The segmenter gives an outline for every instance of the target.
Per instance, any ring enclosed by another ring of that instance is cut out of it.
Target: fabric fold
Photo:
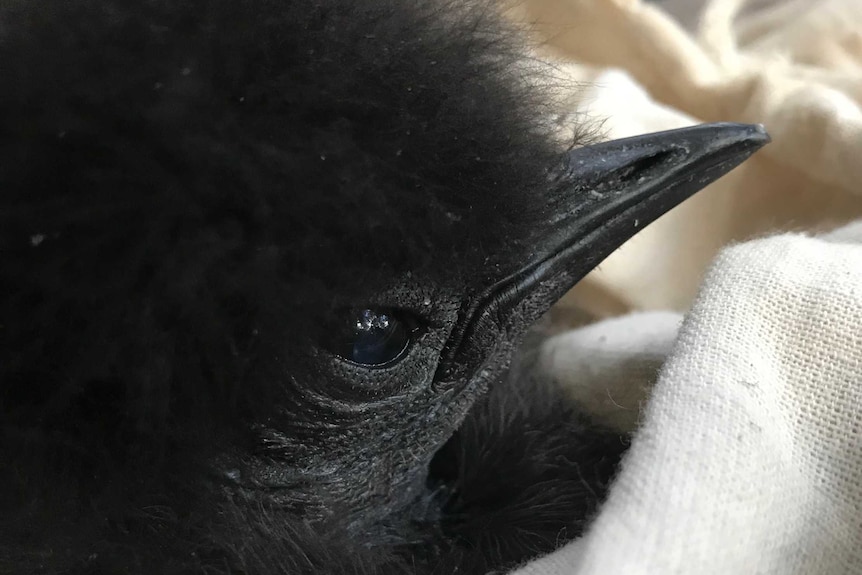
[[[739,121],[765,124],[774,141],[744,165],[668,215],[609,258],[574,291],[565,303],[588,310],[596,319],[634,310],[665,309],[684,311],[692,301],[705,270],[723,245],[785,231],[825,231],[862,217],[862,150],[862,5],[856,0],[775,0],[763,7],[764,1],[727,0],[646,2],[642,0],[517,0],[508,13],[529,27],[547,56],[558,61],[574,82],[588,87],[569,98],[578,111],[594,119],[608,137],[676,127],[685,122]],[[661,7],[674,4],[685,6],[703,4],[699,20],[688,30]],[[662,268],[668,273],[649,273]]]
[[[641,424],[607,500],[589,531],[581,540],[523,568],[517,575],[597,574],[715,574],[756,573],[772,575],[807,573],[834,575],[862,572],[862,239],[862,222],[820,238],[789,234],[744,243],[724,250],[711,268],[691,311],[687,314],[652,392],[643,397],[645,407]],[[569,347],[565,366],[595,357],[595,350],[583,342],[641,333],[658,322],[647,314],[634,314],[557,336],[581,342]],[[606,356],[602,373],[589,375],[595,388],[614,389],[622,381],[639,382],[638,388],[648,390],[649,377],[633,359],[646,350],[617,348],[616,361]],[[569,373],[575,382],[585,375],[557,369],[558,379]],[[550,340],[551,356],[560,354],[559,341]]]
[[[578,319],[559,327],[541,350],[540,369],[565,386],[571,398],[605,424],[638,431],[604,505],[584,537],[515,571],[519,575],[697,574],[838,575],[862,573],[862,184],[862,4],[855,0],[659,0],[517,0],[509,13],[532,30],[546,51],[584,90],[560,97],[577,114],[594,119],[609,139],[708,121],[764,122],[774,142],[738,169],[660,219],[611,256],[564,299],[557,317]],[[684,26],[663,9],[692,9],[702,7]]]

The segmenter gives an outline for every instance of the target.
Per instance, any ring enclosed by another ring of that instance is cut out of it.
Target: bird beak
[[[442,381],[464,378],[464,369],[475,370],[491,355],[501,340],[522,333],[558,299],[611,253],[650,223],[740,164],[771,139],[761,125],[718,123],[697,126],[616,140],[575,149],[567,154],[562,171],[557,174],[551,187],[546,220],[537,224],[538,232],[531,244],[534,248],[518,271],[496,283],[472,301],[452,335],[439,372]]]

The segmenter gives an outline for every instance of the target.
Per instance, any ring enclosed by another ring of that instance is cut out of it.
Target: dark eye
[[[343,358],[359,365],[371,367],[381,367],[394,363],[406,355],[417,327],[416,319],[402,311],[386,309],[361,309],[349,312],[348,323],[343,329],[339,344],[335,353]]]

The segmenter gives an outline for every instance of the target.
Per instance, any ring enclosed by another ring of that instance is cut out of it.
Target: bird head
[[[12,493],[33,493],[38,487],[101,503],[98,509],[139,509],[175,488],[201,501],[227,497],[359,533],[422,500],[430,459],[458,427],[475,401],[501,376],[525,331],[576,282],[639,230],[744,160],[769,140],[762,127],[736,124],[705,125],[597,144],[576,127],[566,146],[552,132],[544,72],[535,72],[514,34],[488,13],[487,5],[393,1],[202,2],[91,0],[31,2],[13,0],[0,7],[0,243],[2,404]]]

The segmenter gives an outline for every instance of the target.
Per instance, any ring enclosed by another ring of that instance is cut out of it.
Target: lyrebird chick
[[[579,418],[548,390],[505,377],[508,361],[525,330],[569,287],[637,230],[746,158],[767,140],[762,128],[716,125],[590,146],[576,137],[569,152],[561,148],[547,115],[546,82],[487,4],[401,0],[5,0],[0,6],[0,393],[3,429],[0,460],[0,573],[478,573],[510,567],[577,535],[606,487],[625,442]]]

